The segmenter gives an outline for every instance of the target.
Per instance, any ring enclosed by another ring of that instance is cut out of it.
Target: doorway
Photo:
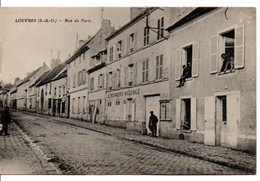
[[[150,134],[151,132],[149,128],[149,121],[150,115],[150,111],[153,111],[154,115],[157,116],[158,120],[161,119],[159,118],[159,114],[160,116],[159,111],[160,104],[159,102],[160,96],[158,95],[154,96],[149,96],[145,97],[146,105],[145,109],[146,125],[147,133]],[[157,134],[155,135],[159,136],[159,121],[158,121],[157,126]]]

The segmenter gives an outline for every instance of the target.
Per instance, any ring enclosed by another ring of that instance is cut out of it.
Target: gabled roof
[[[59,75],[55,78],[54,77],[53,81],[61,79],[67,77],[67,70],[64,71]]]
[[[30,87],[30,88],[34,86],[40,82],[50,71],[51,70],[45,72],[33,83]]]
[[[22,80],[17,86],[18,87],[25,83],[29,81],[31,77],[39,71],[42,67],[40,67],[34,71]]]
[[[46,84],[52,81],[52,80],[59,72],[63,70],[63,69],[67,64],[68,63],[64,62],[60,64],[55,67],[44,76],[44,78],[39,81],[36,85],[36,87],[38,87],[42,85]]]

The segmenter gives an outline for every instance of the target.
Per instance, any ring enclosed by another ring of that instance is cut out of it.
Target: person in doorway
[[[11,116],[10,118],[9,108],[7,107],[5,107],[1,115],[1,119],[2,129],[0,132],[0,136],[4,133],[6,134],[4,135],[9,135],[8,132],[8,124],[12,123],[11,122]]]
[[[190,74],[191,68],[191,64],[189,61],[188,66],[184,65],[183,66],[183,73],[180,79],[180,82],[178,86],[176,87],[180,87],[183,86],[186,81],[186,77],[187,79]]]
[[[156,137],[157,129],[157,124],[158,120],[157,116],[154,115],[152,110],[151,112],[150,110],[150,112],[151,116],[150,114],[149,124],[149,128],[152,133],[152,137]]]

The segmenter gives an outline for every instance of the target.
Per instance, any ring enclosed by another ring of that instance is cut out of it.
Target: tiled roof
[[[55,67],[47,74],[46,75],[42,80],[38,82],[36,86],[37,86],[37,87],[48,83],[52,81],[53,78],[57,75],[58,75],[58,73],[68,64],[65,62],[63,63],[62,63]]]
[[[29,81],[31,77],[39,71],[42,67],[40,67],[34,71],[22,80],[17,86],[18,87],[23,84]]]
[[[33,83],[30,87],[30,88],[34,86],[40,82],[50,71],[51,70],[45,72]]]

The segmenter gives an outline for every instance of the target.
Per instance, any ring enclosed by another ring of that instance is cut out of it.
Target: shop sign
[[[122,91],[111,93],[110,93],[107,95],[108,99],[111,98],[122,97],[127,96],[136,95],[140,94],[140,87],[139,89],[135,89]]]

